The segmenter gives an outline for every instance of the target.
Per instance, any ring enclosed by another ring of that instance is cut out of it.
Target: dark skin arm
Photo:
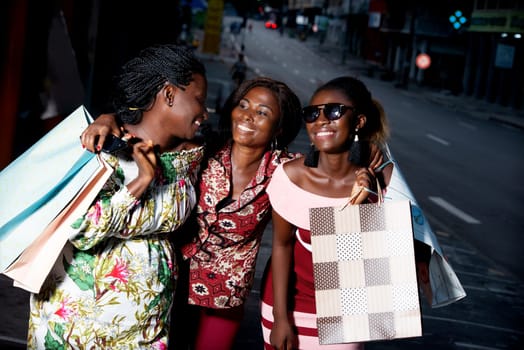
[[[140,198],[150,184],[154,177],[157,163],[157,159],[152,141],[146,142],[138,142],[132,145],[132,156],[138,167],[138,176],[127,185],[128,191],[136,198]]]
[[[118,125],[113,114],[102,114],[91,124],[83,132],[80,137],[82,145],[89,151],[95,153],[100,152],[105,141],[107,135],[112,134],[121,138],[123,135],[122,131]]]
[[[152,141],[145,142],[141,141],[133,143],[131,150],[131,155],[137,164],[139,171],[138,176],[127,185],[128,191],[136,198],[140,198],[154,177],[157,160]],[[122,133],[115,120],[114,114],[102,114],[81,134],[81,144],[88,150],[94,153],[98,153],[101,149],[107,135],[112,134],[120,137]]]
[[[288,222],[277,213],[274,210],[272,215],[273,231],[272,254],[271,263],[273,274],[273,292],[274,302],[273,311],[274,323],[271,331],[270,338],[271,345],[278,350],[288,350],[295,349],[298,343],[296,334],[293,329],[293,327],[289,321],[287,300],[293,255],[294,237],[295,227]]]
[[[369,169],[372,174],[377,177],[382,187],[387,187],[390,181],[392,173],[393,168],[393,164],[386,165],[383,169],[377,170],[384,162],[384,156],[382,152],[378,146],[374,143],[370,143],[370,158]]]

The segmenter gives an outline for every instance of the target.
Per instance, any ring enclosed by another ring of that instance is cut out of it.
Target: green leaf
[[[64,257],[64,267],[66,272],[79,288],[84,291],[92,289],[94,285],[94,280],[92,272],[94,267],[94,262],[95,258],[91,255],[87,253],[83,252],[77,252],[74,257],[72,264],[68,264],[68,263]]]

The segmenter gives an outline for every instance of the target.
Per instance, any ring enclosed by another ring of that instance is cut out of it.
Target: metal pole
[[[345,34],[343,47],[341,61],[342,64],[345,64],[346,58],[346,54],[347,54],[349,50],[350,40],[349,42],[348,37],[350,30],[350,19],[352,11],[352,0],[348,0],[348,9],[346,21],[346,30]]]

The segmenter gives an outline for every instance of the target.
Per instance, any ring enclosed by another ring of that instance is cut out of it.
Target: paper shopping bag
[[[393,161],[394,165],[390,182],[387,187],[387,197],[392,201],[409,200],[411,203],[412,222],[415,240],[416,239],[432,247],[432,252],[429,267],[429,275],[430,279],[429,283],[419,285],[429,304],[432,308],[442,307],[453,303],[466,297],[466,293],[454,271],[448,262],[444,257],[444,254],[432,229],[422,210],[418,205],[416,200],[399,168],[397,164]],[[389,156],[390,160],[392,158],[389,148],[385,149]]]
[[[0,172],[0,271],[2,271],[14,261],[24,249],[30,245],[33,241],[70,201],[91,176],[98,167],[98,163],[93,154],[83,149],[79,138],[82,132],[93,119],[82,105],[14,161],[10,165]]]
[[[348,343],[422,336],[421,317],[417,281],[410,207],[410,201],[394,201],[374,204],[349,205],[343,208],[327,207],[310,209],[310,223],[313,260],[317,324],[320,344]]]
[[[14,286],[21,288],[33,293],[39,293],[41,287],[71,234],[72,230],[72,224],[84,215],[114,170],[98,155],[99,166],[92,176],[69,204],[23,252],[17,260],[2,273],[14,280]]]

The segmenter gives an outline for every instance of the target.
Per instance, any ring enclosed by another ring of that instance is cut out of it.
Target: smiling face
[[[271,90],[263,87],[255,87],[248,91],[231,113],[232,130],[233,140],[238,144],[255,148],[266,148],[268,147],[277,131],[278,125],[280,118],[280,110],[278,102]]]
[[[184,87],[184,90],[177,88],[174,93],[173,102],[173,106],[169,108],[172,114],[172,118],[176,118],[177,123],[173,123],[173,135],[183,139],[192,139],[195,135],[200,125],[207,117],[207,110],[205,105],[207,93],[207,81],[201,74],[193,74],[193,80],[189,85]]]
[[[315,145],[319,151],[329,153],[339,153],[348,151],[348,146],[352,137],[354,126],[353,118],[356,117],[351,109],[347,109],[340,119],[329,121],[322,110],[319,117],[316,121],[310,123],[306,123],[306,128],[310,139]],[[322,105],[330,103],[337,103],[353,107],[353,103],[341,92],[337,90],[321,90],[314,95],[310,101],[310,105]]]

